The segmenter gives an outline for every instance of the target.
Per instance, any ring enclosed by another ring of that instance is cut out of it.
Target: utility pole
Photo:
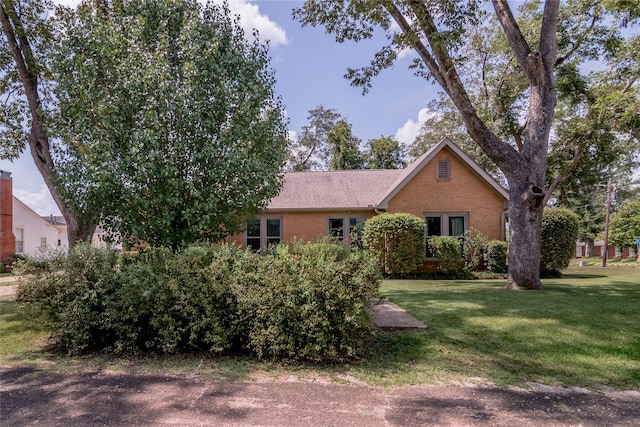
[[[605,204],[606,208],[605,226],[604,243],[604,249],[602,261],[602,267],[606,267],[607,258],[608,252],[608,241],[609,225],[609,221],[611,198],[611,179],[609,177],[607,187],[607,196]]]

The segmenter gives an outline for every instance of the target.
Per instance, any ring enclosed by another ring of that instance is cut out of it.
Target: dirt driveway
[[[323,381],[301,381],[292,378],[278,381],[232,382],[205,381],[195,376],[177,376],[107,372],[52,373],[27,367],[0,367],[0,425],[5,426],[227,426],[411,426],[420,425],[453,426],[640,426],[640,392],[628,392],[542,389],[532,390],[454,386],[435,386],[405,387],[388,390],[360,385],[346,385]]]

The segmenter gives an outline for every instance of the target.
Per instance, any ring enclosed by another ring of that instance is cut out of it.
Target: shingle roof
[[[386,209],[388,203],[425,165],[429,163],[440,150],[447,147],[463,161],[479,178],[483,180],[507,201],[509,197],[507,191],[500,187],[495,181],[458,147],[447,138],[443,140],[402,170],[358,170],[336,171],[295,172],[285,174],[283,188],[278,196],[274,198],[266,210],[291,210],[348,209],[368,209],[379,208]]]
[[[268,206],[268,210],[285,209],[329,209],[333,208],[342,209],[373,208],[384,198],[397,178],[402,174],[404,170],[351,170],[347,171],[309,172],[295,172],[285,174],[283,188],[280,194],[274,198]]]

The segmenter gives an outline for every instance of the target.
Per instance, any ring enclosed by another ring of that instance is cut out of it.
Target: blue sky
[[[334,109],[351,123],[354,135],[365,141],[381,136],[393,136],[401,142],[407,144],[412,142],[428,112],[426,106],[437,94],[440,89],[423,79],[415,76],[408,68],[413,58],[410,53],[401,57],[392,68],[384,71],[373,80],[373,88],[363,97],[361,88],[354,87],[343,77],[348,67],[357,68],[367,65],[375,53],[388,42],[382,32],[375,39],[357,44],[352,42],[337,43],[332,35],[326,34],[323,28],[303,27],[291,17],[292,9],[301,5],[304,1],[284,0],[230,0],[229,4],[232,12],[241,16],[241,24],[249,35],[254,27],[258,29],[262,40],[269,40],[271,63],[277,81],[275,92],[281,99],[288,118],[290,131],[298,133],[307,122],[308,111],[320,105]],[[12,172],[15,195],[41,215],[57,214],[58,210],[34,165],[28,150],[21,158],[12,163],[0,159],[0,169]],[[70,6],[76,4],[77,0],[57,0]]]

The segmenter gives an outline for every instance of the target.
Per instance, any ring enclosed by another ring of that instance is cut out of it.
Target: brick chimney
[[[15,237],[13,233],[13,229],[12,212],[13,208],[12,195],[12,180],[10,172],[0,170],[0,263],[5,264],[9,264],[14,260],[16,246]]]

